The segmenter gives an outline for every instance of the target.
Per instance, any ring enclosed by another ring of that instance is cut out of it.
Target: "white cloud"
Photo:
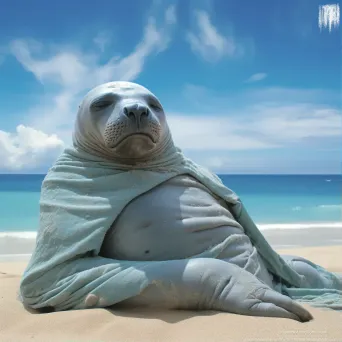
[[[36,78],[42,83],[49,83],[56,84],[68,90],[79,92],[92,87],[100,83],[118,79],[131,80],[136,78],[141,72],[147,58],[166,49],[170,41],[170,31],[174,23],[172,11],[168,9],[165,15],[165,24],[157,28],[154,17],[150,17],[144,30],[144,34],[141,42],[139,42],[132,53],[125,57],[114,56],[105,63],[102,64],[98,61],[101,55],[88,54],[82,51],[68,50],[68,48],[62,46],[57,53],[48,57],[35,57],[36,48],[39,43],[32,41],[16,40],[11,43],[11,52],[23,66],[27,70],[33,73]],[[43,47],[46,51],[43,52],[48,52],[48,47]]]
[[[231,173],[235,174],[248,173],[262,173],[271,171],[270,164],[269,160],[257,154],[245,156],[246,155],[239,155],[235,152],[227,151],[217,151],[209,153],[190,150],[186,150],[186,155],[199,164],[215,172],[220,174]]]
[[[32,72],[37,79],[43,84],[54,83],[68,88],[79,87],[84,79],[85,79],[89,70],[86,65],[82,62],[80,57],[71,52],[61,52],[47,59],[37,59],[33,57],[34,44],[32,41],[16,40],[11,43],[11,51],[13,54],[26,70]]]
[[[233,93],[219,93],[203,87],[186,86],[185,98],[191,105],[192,111],[180,113],[171,113],[168,118],[176,144],[180,146],[190,158],[216,172],[251,173],[292,173],[322,173],[339,172],[341,165],[341,154],[342,150],[340,142],[342,127],[342,113],[338,105],[338,95],[328,91],[303,89],[271,88],[264,88]]]
[[[27,40],[19,39],[12,41],[9,48],[10,52],[27,71],[32,73],[40,83],[44,84],[45,92],[37,105],[27,109],[23,115],[23,125],[18,125],[16,134],[0,131],[0,158],[4,160],[3,168],[9,170],[27,170],[52,163],[64,144],[71,142],[71,134],[79,102],[86,91],[99,84],[115,80],[121,80],[132,81],[140,75],[148,58],[165,50],[170,44],[172,30],[176,22],[175,8],[171,6],[165,10],[163,22],[157,25],[155,17],[150,16],[144,29],[142,39],[137,44],[131,53],[125,56],[113,56],[103,63],[103,52],[110,42],[110,35],[105,32],[100,32],[93,40],[100,50],[96,53],[91,53],[80,50],[74,45],[58,46],[54,45],[46,46],[32,39]]]
[[[156,26],[156,20],[153,16],[149,17],[141,40],[130,54],[124,57],[114,56],[105,63],[100,62],[101,54],[90,54],[83,51],[61,46],[53,55],[47,46],[43,46],[38,42],[30,40],[16,40],[12,42],[10,47],[12,53],[25,69],[34,74],[38,81],[45,85],[46,89],[57,86],[60,90],[56,93],[55,89],[42,98],[41,103],[34,108],[28,109],[28,125],[41,129],[46,132],[53,132],[66,125],[72,126],[71,121],[74,119],[78,104],[84,92],[99,84],[115,80],[122,80],[131,81],[137,78],[142,71],[148,57],[155,55],[165,50],[170,43],[172,30],[176,21],[175,10],[172,6],[165,11],[164,22],[160,25]]]
[[[232,57],[243,54],[243,52],[241,47],[233,36],[226,37],[220,33],[211,21],[208,14],[204,11],[199,10],[194,13],[197,27],[191,32],[187,32],[186,38],[189,43],[192,50],[195,54],[199,54],[202,58],[209,62],[215,62],[226,56]]]
[[[311,105],[281,106],[255,105],[236,112],[234,116],[230,116],[223,112],[217,112],[213,115],[200,115],[174,114],[168,115],[168,120],[175,142],[183,149],[220,151],[239,150],[255,150],[286,147],[301,144],[310,144],[310,139],[323,138],[335,138],[340,137],[342,129],[341,112],[332,108],[317,108]]]
[[[249,125],[250,130],[266,136],[271,141],[275,141],[283,145],[289,146],[304,140],[319,138],[340,137],[342,129],[341,115],[341,111],[334,108],[315,106],[307,104],[301,104],[303,105],[276,107],[272,106],[259,106],[255,107],[256,113],[255,119],[252,119]]]
[[[252,83],[260,81],[266,78],[267,76],[267,74],[265,73],[258,73],[254,74],[245,81],[245,83]]]
[[[227,152],[221,153],[196,153],[190,151],[185,151],[187,156],[198,164],[202,165],[216,173],[223,174],[310,174],[340,174],[341,166],[341,159],[338,154],[333,154],[327,160],[322,153],[317,155],[308,157],[285,156],[281,153],[274,155],[256,153],[252,155],[248,153],[240,154]],[[320,162],[317,158],[324,159],[324,162]]]
[[[247,134],[241,134],[239,131],[244,128],[244,124],[233,118],[226,117],[222,115],[218,115],[214,117],[209,115],[196,115],[196,116],[184,114],[169,114],[167,118],[175,143],[183,149],[198,150],[204,151],[209,150],[213,151],[244,150],[270,148],[275,147],[278,145],[263,140]]]
[[[269,163],[259,155],[262,151],[271,149],[275,150],[283,147],[308,146],[319,139],[324,139],[321,149],[330,149],[337,145],[326,143],[341,136],[341,112],[328,103],[335,100],[335,95],[321,90],[312,90],[276,88],[248,89],[242,92],[233,92],[229,94],[218,94],[205,88],[194,86],[188,86],[185,94],[194,110],[167,114],[175,142],[199,163],[218,171],[231,170],[239,172],[244,168],[264,170]],[[16,133],[12,134],[0,131],[0,159],[4,161],[6,170],[25,170],[52,163],[63,147],[63,143],[69,143],[78,104],[85,91],[98,84],[114,80],[134,80],[140,75],[148,58],[165,50],[170,45],[172,29],[177,21],[175,8],[171,6],[165,11],[162,25],[157,25],[155,17],[149,17],[142,39],[128,56],[113,56],[105,63],[99,62],[104,59],[101,53],[109,42],[101,39],[96,40],[100,50],[94,54],[63,46],[53,49],[31,40],[17,40],[11,43],[11,52],[27,71],[32,73],[44,86],[46,92],[37,106],[28,109],[23,115],[26,120],[23,125],[18,126]],[[198,26],[198,30],[187,35],[193,50],[209,61],[216,61],[225,56],[235,56],[242,51],[240,45],[232,38],[223,37],[212,24],[207,13],[199,11],[196,15]],[[251,76],[254,81],[261,80],[265,75],[260,73]],[[237,153],[246,154],[255,152],[257,156],[237,157]],[[199,115],[194,116],[197,107]]]
[[[24,169],[28,171],[32,169],[36,169],[39,165],[44,164],[44,165],[52,163],[62,151],[64,147],[64,143],[54,134],[48,135],[38,130],[20,125],[16,127],[16,132],[12,134],[0,130],[0,149],[1,171],[20,171]]]

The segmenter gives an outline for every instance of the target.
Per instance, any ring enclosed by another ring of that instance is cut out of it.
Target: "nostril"
[[[142,110],[141,116],[147,116],[145,117],[149,116],[149,110],[146,108],[143,112]]]
[[[124,110],[123,110],[125,115],[129,118],[135,118],[135,113],[133,111],[129,111],[125,106]]]

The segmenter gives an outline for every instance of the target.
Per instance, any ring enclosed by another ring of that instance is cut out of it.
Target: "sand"
[[[308,323],[302,323],[285,319],[251,317],[225,313],[209,312],[161,312],[141,310],[121,310],[97,309],[40,314],[26,311],[16,299],[16,294],[19,284],[20,276],[27,262],[5,261],[0,263],[0,342],[53,341],[80,341],[141,342],[155,342],[159,341],[172,342],[181,342],[252,341],[275,342],[279,341],[342,342],[342,313],[328,310],[321,310],[306,306],[314,316],[314,320]],[[303,248],[277,251],[281,253],[298,255],[308,258],[334,272],[342,272],[342,246],[326,246],[320,247]]]

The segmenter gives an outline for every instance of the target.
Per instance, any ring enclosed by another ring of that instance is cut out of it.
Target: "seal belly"
[[[268,273],[256,251],[240,224],[233,217],[224,201],[217,198],[203,185],[190,176],[177,176],[135,199],[127,205],[112,226],[105,239],[102,249],[102,255],[115,259],[128,260],[150,261],[184,259],[201,253],[223,242],[229,237],[232,241],[229,247],[220,258],[244,268],[257,276],[260,274],[263,281],[270,282]]]

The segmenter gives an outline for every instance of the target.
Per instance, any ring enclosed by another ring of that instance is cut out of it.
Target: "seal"
[[[340,277],[304,259],[290,256],[283,258],[272,249],[249,216],[239,197],[214,174],[188,159],[174,144],[163,106],[155,95],[142,86],[127,82],[111,82],[99,86],[90,91],[80,104],[73,135],[73,146],[66,148],[49,170],[42,184],[40,200],[40,224],[35,247],[20,284],[20,299],[25,306],[35,309],[50,309],[55,311],[106,307],[115,305],[132,306],[155,306],[167,309],[192,309],[215,310],[247,315],[288,318],[303,322],[312,320],[311,314],[293,299],[301,300],[326,307],[338,307],[342,297],[342,281]]]
[[[184,259],[205,251],[211,246],[215,245],[231,237],[231,245],[219,259],[236,267],[233,273],[221,270],[223,266],[220,261],[215,260],[199,263],[193,270],[196,276],[203,278],[199,285],[204,293],[216,290],[216,300],[224,310],[231,312],[242,312],[253,315],[266,315],[292,318],[304,321],[312,318],[308,312],[289,298],[272,290],[273,282],[272,274],[268,272],[264,262],[241,226],[233,217],[224,201],[218,198],[192,176],[181,175],[172,178],[130,202],[115,221],[105,238],[101,251],[101,256],[122,260],[155,261]],[[174,147],[164,110],[158,98],[148,90],[140,85],[126,82],[116,82],[103,86],[102,94],[94,99],[89,105],[98,131],[98,141],[91,151],[95,151],[123,165],[134,165],[156,159]],[[121,305],[159,306],[165,308],[174,308],[175,304],[160,284],[149,288],[137,297],[124,301]],[[206,309],[212,308],[202,298],[197,298],[196,302],[189,305],[190,297],[177,300],[176,308],[199,307]],[[218,274],[226,274],[232,280],[235,272],[240,275],[234,280],[230,293],[222,294],[219,290],[223,280]],[[255,305],[251,307],[246,290],[249,286],[253,286]],[[175,274],[169,279],[174,284],[183,281],[180,274]],[[214,278],[204,277],[209,268],[216,270]],[[243,273],[246,278],[242,277],[240,270],[248,271]]]

